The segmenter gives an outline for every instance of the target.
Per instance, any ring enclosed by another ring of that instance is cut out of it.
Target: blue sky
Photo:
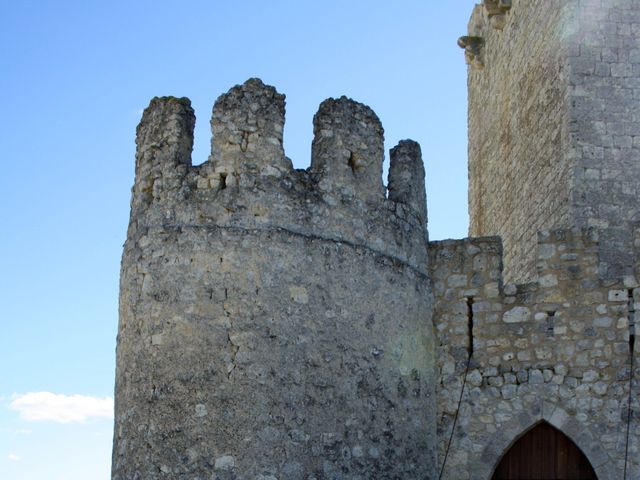
[[[155,94],[191,97],[197,117],[194,163],[202,163],[209,154],[209,116],[216,97],[249,77],[259,77],[287,95],[286,152],[299,169],[309,165],[313,115],[322,100],[344,94],[373,107],[384,125],[387,150],[406,137],[420,142],[426,167],[430,238],[460,238],[466,236],[466,65],[455,39],[464,34],[474,1],[397,0],[246,1],[140,0],[102,2],[26,0],[22,2],[1,1],[0,30],[0,148],[2,164],[0,179],[1,258],[0,413],[0,476],[3,480],[60,479],[105,479],[109,478],[112,420],[110,409],[113,393],[119,262],[128,222],[130,190],[133,181],[135,128],[143,109]]]

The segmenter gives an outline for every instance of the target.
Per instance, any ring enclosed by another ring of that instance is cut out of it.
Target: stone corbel
[[[503,29],[506,21],[506,14],[511,8],[511,0],[483,0],[483,5],[487,13],[489,20],[491,26],[496,29],[501,30]]]
[[[480,67],[481,69],[484,65],[483,56],[484,38],[477,36],[463,36],[458,39],[457,43],[459,47],[465,49],[465,59],[467,64]]]

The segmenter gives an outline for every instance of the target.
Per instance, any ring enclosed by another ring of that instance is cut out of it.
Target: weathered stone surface
[[[419,221],[421,221],[426,227],[427,220],[427,216],[425,196],[425,175],[421,151],[420,147],[418,143],[410,140],[402,140],[390,152],[390,160],[388,190],[388,196],[390,200],[399,202],[412,208],[415,212]]]
[[[420,172],[418,146],[408,142],[397,147],[403,156],[394,170],[395,198],[386,200],[380,176],[382,157],[382,127],[369,108],[346,99],[325,101],[316,117],[315,160],[310,172],[290,170],[281,148],[284,97],[254,78],[219,98],[213,111],[213,153],[208,163],[192,168],[189,157],[194,116],[186,99],[153,99],[139,126],[137,172],[130,225],[122,263],[113,468],[113,479],[238,478],[379,478],[431,478],[435,467],[435,371],[431,287],[427,276],[426,215],[423,177],[408,179],[402,171]],[[345,149],[354,154],[354,172],[348,164]]]
[[[469,72],[469,202],[471,235],[501,235],[505,246],[505,280],[522,282],[535,277],[536,232],[550,228],[601,227],[600,270],[603,275],[614,279],[633,269],[633,224],[638,221],[637,209],[629,207],[638,203],[640,192],[636,187],[640,178],[640,132],[636,113],[640,106],[639,70],[636,60],[640,44],[637,0],[596,1],[588,0],[555,0],[546,2],[513,0],[509,8],[498,15],[495,8],[477,6],[469,23],[469,35],[482,39],[482,69],[471,65]],[[494,28],[495,18],[500,18],[500,31]]]
[[[384,187],[382,183],[382,167],[384,156],[384,131],[376,114],[368,107],[343,96],[338,99],[328,99],[322,102],[314,118],[314,136],[310,171],[314,176],[321,192],[351,195],[355,191],[363,198],[380,202],[384,196]]]
[[[441,370],[438,392],[439,424],[439,458],[443,459],[460,395],[461,379],[468,360],[473,367],[467,377],[467,391],[463,396],[453,443],[450,449],[443,478],[454,480],[476,471],[480,478],[488,478],[511,442],[506,442],[503,450],[491,451],[488,446],[495,443],[497,431],[512,430],[511,441],[540,421],[547,421],[570,436],[585,453],[601,479],[620,476],[622,462],[619,432],[626,429],[625,414],[629,389],[629,318],[623,318],[622,327],[615,329],[610,315],[617,311],[628,315],[629,302],[634,305],[635,292],[623,288],[623,277],[616,282],[603,278],[598,268],[597,244],[591,230],[575,229],[540,233],[537,262],[540,278],[557,278],[557,285],[533,283],[510,286],[497,297],[487,298],[480,287],[470,298],[463,282],[458,281],[465,273],[476,272],[480,285],[496,281],[491,268],[497,269],[499,284],[502,258],[500,241],[494,238],[477,238],[429,243],[431,276],[434,280],[435,304],[434,318],[438,343],[438,364]],[[637,452],[639,441],[637,427],[632,425],[630,451]],[[640,472],[640,465],[635,457],[628,466],[629,471]],[[453,361],[457,362],[455,372],[443,368]],[[589,435],[600,439],[597,447],[589,443]],[[468,306],[470,302],[484,308],[461,309],[460,305]],[[474,269],[481,262],[487,266],[481,272]],[[634,410],[640,406],[635,395],[632,399]],[[454,455],[460,448],[468,452],[465,456]],[[478,450],[469,450],[468,444],[478,446]],[[582,275],[572,274],[578,266]],[[477,256],[483,256],[483,262],[474,261]],[[586,280],[590,288],[583,288]],[[503,321],[495,322],[495,315]],[[636,349],[636,373],[638,356]]]
[[[506,323],[520,323],[528,321],[530,317],[531,313],[529,308],[521,306],[517,306],[503,313],[503,321]]]
[[[323,101],[315,117],[311,168],[294,171],[282,147],[285,97],[255,78],[233,88],[217,100],[212,113],[212,153],[207,163],[194,168],[190,158],[195,118],[187,98],[153,98],[139,125],[130,226],[122,264],[113,463],[113,479],[297,479],[434,478],[448,450],[442,479],[487,479],[515,439],[542,420],[566,433],[586,455],[600,479],[621,478],[628,448],[627,478],[640,478],[640,431],[636,419],[640,407],[634,379],[640,378],[638,349],[633,347],[640,313],[638,199],[639,194],[640,4],[637,0],[495,0],[476,6],[462,44],[470,62],[469,149],[471,233],[502,235],[427,243],[427,216],[420,146],[406,139],[391,151],[387,193],[382,182],[383,128],[372,109],[345,97]]]
[[[505,249],[505,280],[523,282],[535,277],[534,253],[537,231],[555,226],[566,225],[569,220],[569,191],[570,161],[563,153],[568,142],[568,133],[565,127],[569,117],[565,102],[566,76],[565,58],[558,46],[562,33],[559,19],[563,14],[563,3],[559,1],[547,2],[544,8],[527,0],[514,0],[511,8],[492,18],[501,18],[503,29],[496,29],[482,5],[476,7],[469,23],[469,34],[484,38],[483,69],[469,67],[469,192],[470,236],[501,235]]]
[[[291,161],[285,156],[283,148],[283,134],[285,118],[285,97],[277,92],[274,87],[264,85],[261,80],[255,78],[233,88],[226,94],[219,97],[213,108],[211,123],[212,135],[212,152],[209,161],[201,170],[208,171],[208,179],[213,187],[237,186],[245,172],[261,175],[282,176],[292,169]]]

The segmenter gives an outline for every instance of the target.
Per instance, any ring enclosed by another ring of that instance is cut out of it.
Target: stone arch
[[[595,471],[598,478],[602,480],[619,477],[621,473],[617,469],[607,453],[603,451],[597,438],[590,432],[588,428],[560,407],[553,404],[545,403],[538,413],[523,412],[504,424],[484,449],[471,469],[471,480],[490,480],[502,457],[511,447],[520,438],[539,423],[545,421],[562,432],[574,442],[590,462]]]
[[[584,454],[576,444],[563,433],[542,419],[534,425],[516,440],[502,457],[492,476],[492,480],[503,480],[513,478],[553,478],[564,479],[575,478],[597,480],[597,476],[592,466]]]

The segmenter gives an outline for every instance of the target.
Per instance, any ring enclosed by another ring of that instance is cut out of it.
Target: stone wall
[[[469,36],[479,37],[478,55],[471,58],[468,75],[469,120],[469,207],[471,236],[501,235],[505,251],[505,279],[524,282],[534,276],[536,233],[540,230],[569,223],[569,201],[570,165],[567,155],[568,141],[567,71],[566,58],[559,49],[562,30],[558,20],[564,15],[563,2],[556,0],[514,0],[511,8],[503,11],[501,15],[490,15],[488,9],[480,5],[476,7],[469,23]]]
[[[431,478],[435,468],[435,373],[431,286],[427,274],[424,173],[418,144],[405,140],[392,150],[388,198],[382,183],[383,135],[381,123],[369,108],[344,97],[323,102],[314,120],[313,158],[309,170],[293,170],[283,151],[284,96],[254,78],[220,96],[212,112],[212,157],[200,167],[190,166],[194,115],[187,99],[155,98],[145,111],[137,135],[136,179],[133,191],[131,220],[122,263],[116,390],[116,408],[112,479],[216,479]]]
[[[635,279],[629,276],[620,281],[602,280],[598,273],[599,255],[598,230],[550,230],[539,234],[537,249],[537,281],[525,284],[502,283],[501,242],[496,238],[480,238],[430,243],[430,261],[435,297],[434,322],[437,334],[440,381],[438,388],[438,442],[440,463],[445,456],[466,371],[466,382],[443,477],[457,480],[490,478],[501,457],[515,440],[538,422],[547,421],[570,437],[586,455],[600,479],[622,478],[628,409],[630,366],[630,333],[635,333],[637,312],[640,308],[640,290]],[[632,420],[630,434],[628,478],[640,477],[640,424]],[[635,379],[640,375],[637,348],[635,354]],[[633,394],[633,411],[640,407],[637,394]]]
[[[640,107],[640,2],[633,0],[514,0],[510,2],[487,1],[473,11],[465,44],[469,63],[469,188],[470,232],[472,236],[501,235],[505,249],[505,278],[510,281],[526,282],[535,276],[535,238],[538,231],[551,228],[598,227],[605,242],[601,243],[600,268],[603,277],[614,278],[631,271],[632,225],[640,219],[635,207],[640,197],[640,121],[637,114]]]
[[[640,102],[640,2],[636,0],[582,0],[573,11],[568,34],[568,61],[570,82],[568,86],[571,148],[569,154],[574,163],[571,188],[572,224],[581,227],[599,227],[601,231],[601,275],[610,278],[615,278],[631,271],[633,250],[632,227],[640,218],[637,207],[640,197]]]

